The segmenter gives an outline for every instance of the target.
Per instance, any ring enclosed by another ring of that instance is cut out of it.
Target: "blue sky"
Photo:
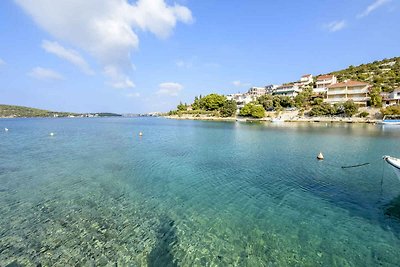
[[[278,1],[255,0],[249,1],[186,0],[178,1],[150,0],[129,1],[121,0],[19,0],[11,1],[0,1],[0,30],[2,34],[0,45],[0,103],[22,105],[61,111],[86,112],[139,112],[168,111],[181,101],[189,102],[197,95],[215,92],[223,94],[246,91],[250,86],[260,86],[297,80],[303,74],[321,74],[355,65],[400,55],[400,36],[397,29],[400,24],[400,3],[396,0],[376,0]]]

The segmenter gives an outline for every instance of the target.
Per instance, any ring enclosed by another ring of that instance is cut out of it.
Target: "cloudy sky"
[[[280,1],[254,0],[250,1],[182,0],[173,1],[155,0],[128,1],[124,0],[0,0],[0,103],[22,105],[61,111],[86,112],[141,112],[166,111],[174,107],[180,100],[190,102],[196,95],[214,92],[225,94],[244,91],[251,86],[260,86],[295,80],[305,73],[319,74],[367,62],[400,55],[400,36],[397,29],[400,24],[400,4],[398,0],[370,0]]]

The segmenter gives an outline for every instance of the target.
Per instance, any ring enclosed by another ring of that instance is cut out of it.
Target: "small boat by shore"
[[[388,156],[384,156],[383,158],[388,164],[392,166],[395,172],[399,179],[400,181],[400,159],[394,157]]]
[[[398,115],[386,115],[381,122],[381,124],[386,125],[400,125],[400,116]]]

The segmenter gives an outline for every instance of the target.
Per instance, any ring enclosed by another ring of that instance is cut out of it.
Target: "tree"
[[[262,105],[258,104],[251,103],[247,103],[240,111],[240,114],[238,115],[245,116],[250,116],[256,118],[263,118],[265,115],[265,111]]]
[[[206,96],[201,98],[199,101],[200,101],[200,108],[203,109],[210,111],[212,111],[217,110],[223,106],[225,101],[226,101],[226,97],[222,95],[214,94],[210,94]]]
[[[390,106],[384,109],[381,109],[382,114],[385,115],[400,115],[400,106]]]
[[[311,88],[306,88],[301,92],[294,98],[295,106],[299,108],[304,107],[305,107],[309,106],[311,102],[311,98],[313,93]]]
[[[262,105],[253,105],[251,111],[251,116],[255,118],[263,118],[265,115],[265,111]]]
[[[274,104],[272,95],[270,95],[266,94],[261,96],[257,99],[257,103],[263,106],[265,110],[272,110],[274,108]]]
[[[177,110],[180,111],[186,111],[187,109],[187,105],[183,104],[182,103],[181,101],[180,103],[177,107]]]
[[[251,103],[246,104],[240,111],[239,114],[241,116],[251,116],[251,112],[253,104]]]
[[[323,116],[336,115],[336,111],[335,107],[326,102],[323,102],[318,105],[314,105],[311,110],[309,114],[311,115],[309,116]]]
[[[322,102],[323,104],[323,98],[318,97],[314,99],[312,105],[321,105]]]
[[[349,100],[344,103],[343,102],[344,113],[346,116],[351,117],[357,113],[358,111],[358,106],[351,100]]]
[[[200,99],[196,96],[192,105],[193,110],[199,110],[200,108]]]
[[[235,115],[237,109],[237,105],[235,101],[233,100],[226,100],[220,110],[220,115],[223,117],[230,117],[234,115]]]
[[[287,96],[281,96],[280,99],[280,106],[284,108],[293,107],[294,107],[295,104],[293,99]]]
[[[370,99],[371,106],[378,107],[382,107],[382,96],[380,95],[381,89],[378,87],[374,87],[370,92],[371,101]]]

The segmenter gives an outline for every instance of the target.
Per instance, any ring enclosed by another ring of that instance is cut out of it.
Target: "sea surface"
[[[0,119],[0,266],[276,266],[400,266],[400,220],[387,213],[387,208],[400,194],[400,181],[389,166],[381,160],[383,155],[400,156],[400,127],[361,124],[208,122],[204,121],[181,121],[158,118],[61,118],[55,119]],[[343,169],[342,166],[356,165],[362,163],[371,163],[362,167]],[[322,150],[325,161],[316,161],[316,155]]]

